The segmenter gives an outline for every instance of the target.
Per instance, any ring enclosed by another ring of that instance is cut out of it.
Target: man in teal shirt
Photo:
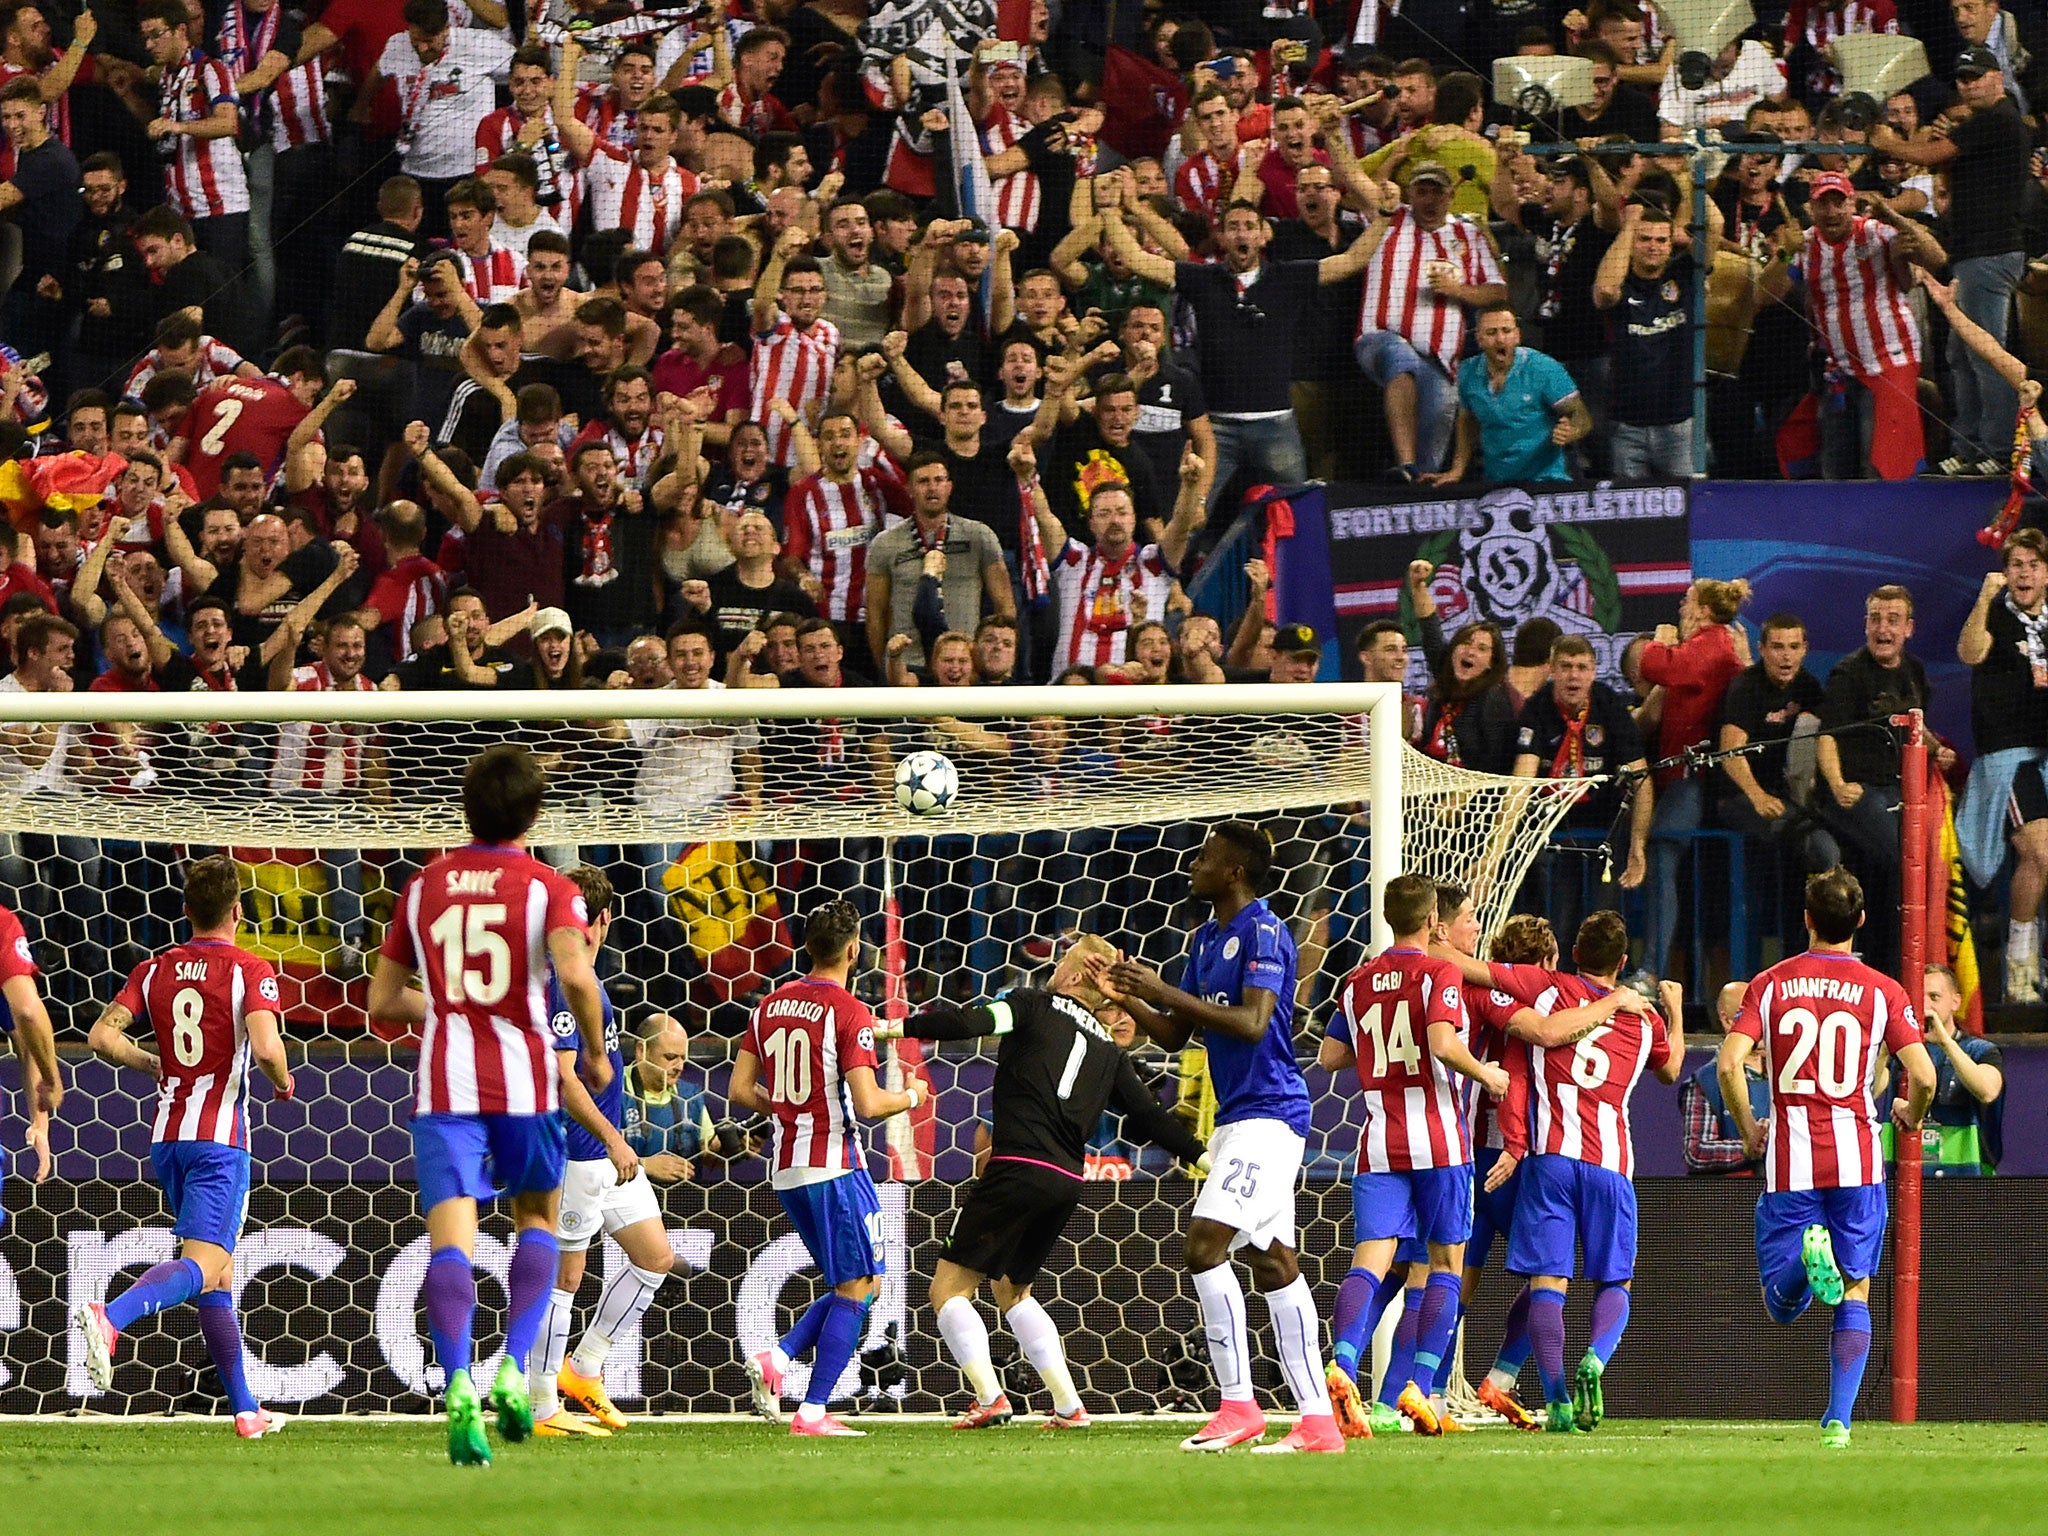
[[[688,1061],[688,1037],[682,1025],[667,1013],[649,1015],[637,1030],[635,1058],[624,1074],[626,1092],[624,1138],[638,1155],[651,1180],[664,1184],[690,1180],[696,1162],[715,1150],[713,1124],[702,1090],[681,1080]]]
[[[1591,431],[1591,416],[1566,368],[1543,352],[1521,346],[1518,320],[1506,304],[1481,308],[1474,333],[1481,355],[1465,360],[1458,369],[1457,388],[1460,405],[1454,453],[1448,470],[1419,477],[1425,484],[1438,485],[1461,481],[1472,466],[1475,447],[1483,457],[1484,478],[1492,483],[1570,479],[1564,449]]]

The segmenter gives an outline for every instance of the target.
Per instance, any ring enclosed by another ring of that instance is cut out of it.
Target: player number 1
[[[1063,1102],[1069,1099],[1085,1057],[1087,1044],[1086,1037],[1077,1032],[1056,1089],[1056,1098]]]
[[[186,987],[174,994],[171,1007],[172,1023],[171,1040],[173,1056],[180,1065],[190,1067],[198,1065],[204,1054],[205,1041],[202,1026],[204,1002],[198,988]]]

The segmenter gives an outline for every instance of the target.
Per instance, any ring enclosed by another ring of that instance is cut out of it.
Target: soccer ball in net
[[[950,758],[933,751],[918,751],[899,760],[894,777],[896,802],[904,810],[919,816],[942,814],[950,810],[959,793],[958,773]]]

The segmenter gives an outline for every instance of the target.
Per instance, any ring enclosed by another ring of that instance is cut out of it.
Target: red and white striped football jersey
[[[417,621],[445,611],[450,583],[442,567],[425,556],[415,554],[378,574],[365,605],[376,610],[388,630],[394,661],[410,660],[414,653],[410,636]]]
[[[994,179],[991,188],[995,202],[993,224],[1028,233],[1037,229],[1042,210],[1042,185],[1036,173],[1027,169]],[[1015,145],[1030,131],[1032,125],[997,103],[980,127],[984,155],[994,156]]]
[[[327,82],[324,62],[318,57],[284,73],[273,86],[266,106],[271,144],[279,152],[307,145],[331,143],[334,133],[326,103]]]
[[[218,379],[235,375],[236,371],[246,360],[233,348],[211,336],[203,335],[200,339],[198,359],[192,375],[195,389],[202,389]],[[160,351],[154,348],[146,352],[131,373],[124,390],[127,396],[139,399],[143,389],[164,367]]]
[[[1825,49],[1839,38],[1853,35],[1896,35],[1901,30],[1893,0],[1793,0],[1786,17],[1783,56],[1789,60],[1802,43],[1811,50],[1805,95],[1830,97],[1842,87],[1839,77],[1827,60]]]
[[[1121,559],[1109,560],[1097,550],[1070,539],[1052,561],[1052,576],[1059,602],[1058,654],[1062,665],[1102,666],[1125,661],[1128,633],[1144,618],[1164,619],[1174,574],[1156,544],[1128,547]]]
[[[866,1165],[845,1074],[858,1067],[876,1068],[873,1014],[867,1006],[838,984],[805,977],[776,988],[756,1007],[741,1045],[761,1063],[760,1082],[774,1109],[774,1144],[771,1165],[773,1187],[784,1188],[825,1181]]]
[[[620,485],[645,491],[649,472],[662,455],[665,443],[665,429],[650,423],[638,439],[628,439],[610,421],[598,420],[582,429],[566,451],[569,463],[574,463],[582,445],[588,442],[604,442],[614,458]]]
[[[1234,186],[1242,158],[1241,153],[1234,155],[1227,165],[1217,160],[1213,153],[1205,149],[1183,162],[1175,177],[1175,196],[1183,208],[1203,214],[1213,226]]]
[[[1528,1144],[1527,1114],[1529,1059],[1525,1043],[1507,1034],[1508,1023],[1523,1005],[1502,990],[1466,987],[1462,994],[1472,1029],[1466,1043],[1475,1059],[1504,1068],[1509,1078],[1509,1093],[1498,1101],[1471,1082],[1465,1085],[1469,1122],[1474,1146],[1510,1150],[1518,1157],[1526,1155]]]
[[[825,400],[840,347],[840,332],[834,323],[820,317],[807,331],[799,331],[787,313],[779,310],[773,328],[754,336],[751,378],[754,419],[765,427],[771,461],[786,468],[795,465],[794,447],[787,424],[769,408],[773,401],[785,400],[802,412],[811,404]]]
[[[1765,1189],[1772,1192],[1856,1187],[1884,1182],[1878,1115],[1870,1089],[1880,1049],[1898,1050],[1923,1040],[1921,1024],[1900,983],[1844,953],[1811,951],[1787,959],[1753,979],[1731,1031],[1758,1041],[1765,1059],[1772,1104],[1764,1158]]]
[[[152,1141],[207,1141],[241,1148],[247,1145],[246,1113],[250,1068],[246,1019],[251,1012],[281,1013],[277,975],[269,963],[225,941],[196,939],[175,946],[136,967],[114,1002],[153,1030],[162,1070]]]
[[[184,218],[194,220],[249,212],[251,205],[241,157],[234,134],[210,139],[177,136],[175,154],[165,162],[166,201]],[[176,70],[166,72],[160,86],[160,115],[173,122],[194,123],[206,120],[221,103],[240,105],[226,66],[194,49]]]
[[[1502,284],[1506,279],[1480,225],[1467,217],[1453,217],[1437,230],[1423,230],[1406,205],[1392,214],[1386,234],[1365,270],[1359,334],[1377,330],[1391,331],[1407,339],[1417,352],[1436,358],[1448,372],[1454,369],[1467,331],[1467,316],[1459,302],[1439,297],[1423,280],[1430,262],[1447,261],[1457,269],[1457,281],[1467,285]]]
[[[718,92],[718,107],[720,115],[726,122],[751,134],[757,135],[779,131],[798,131],[797,125],[781,101],[770,92],[749,99],[736,79]]]
[[[1418,950],[1391,948],[1353,972],[1342,986],[1328,1033],[1351,1047],[1365,1111],[1357,1163],[1358,1172],[1393,1172],[1452,1167],[1472,1161],[1461,1098],[1450,1070],[1431,1053],[1427,1037],[1432,1024],[1448,1023],[1464,1038],[1470,1035],[1460,974],[1454,965]]]
[[[0,905],[0,983],[22,976],[33,978],[39,974],[30,945],[19,917],[9,908]],[[6,1028],[11,1031],[13,1022],[9,1017]]]
[[[1529,1045],[1531,1152],[1572,1157],[1631,1178],[1634,1164],[1629,1098],[1644,1069],[1662,1068],[1672,1057],[1665,1021],[1653,1009],[1645,1015],[1620,1011],[1572,1045],[1550,1048]],[[1578,976],[1523,966],[1494,966],[1493,973],[1499,989],[1546,1016],[1605,996],[1605,989]]]
[[[567,207],[569,215],[561,220],[564,230],[572,228],[582,193],[581,179],[558,134],[546,135],[530,147],[520,144],[519,134],[527,121],[515,106],[495,109],[481,120],[475,132],[476,169],[480,173],[500,157],[516,150],[534,156],[541,183],[536,197],[543,209]],[[552,108],[543,108],[543,118],[552,123]]]
[[[599,145],[630,154],[635,145],[637,112],[624,108],[610,86],[593,84],[580,87],[575,107],[576,118],[593,132]]]
[[[1807,233],[1803,262],[1810,312],[1836,362],[1850,373],[1867,378],[1894,367],[1917,367],[1920,359],[1919,337],[1906,292],[1897,282],[1890,263],[1895,230],[1876,220],[1858,215],[1848,237],[1838,244],[1825,240],[1817,228]]]
[[[783,511],[785,528],[784,553],[791,560],[807,566],[823,587],[818,605],[823,616],[844,623],[864,620],[865,551],[874,535],[910,514],[909,498],[900,467],[885,453],[873,465],[857,467],[850,481],[832,481],[821,472],[791,484],[784,498]]]
[[[584,172],[584,194],[589,200],[593,224],[598,229],[624,229],[633,233],[633,247],[665,255],[680,228],[685,201],[699,188],[696,176],[670,160],[659,175],[650,174],[629,151],[621,152],[599,141]]]
[[[458,250],[453,253],[461,270],[463,287],[480,307],[511,300],[525,283],[525,263],[521,252],[495,243],[482,256],[473,256]]]
[[[341,794],[353,790],[360,782],[363,748],[376,731],[374,726],[354,723],[293,721],[281,726],[270,782],[273,794]],[[359,673],[345,685],[337,685],[324,662],[294,668],[290,692],[376,691],[376,686]]]
[[[414,1113],[543,1114],[558,1108],[554,1042],[546,996],[549,934],[564,929],[587,935],[588,919],[582,896],[564,876],[519,849],[472,844],[439,856],[406,884],[380,950],[382,955],[419,973],[426,1000]]]

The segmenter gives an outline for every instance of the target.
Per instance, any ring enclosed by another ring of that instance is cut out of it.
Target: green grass
[[[1852,1451],[1822,1453],[1816,1427],[1608,1421],[1595,1435],[1565,1443],[1493,1429],[1441,1443],[1401,1436],[1353,1446],[1345,1457],[1184,1456],[1174,1449],[1186,1423],[1123,1423],[1051,1438],[1028,1424],[967,1436],[922,1423],[875,1423],[866,1442],[808,1443],[755,1423],[643,1423],[609,1442],[539,1441],[498,1450],[491,1469],[450,1468],[438,1419],[415,1424],[296,1423],[279,1439],[242,1444],[223,1425],[0,1423],[0,1527],[63,1536],[110,1532],[197,1536],[268,1532],[551,1536],[557,1532],[832,1533],[1176,1532],[1401,1530],[1743,1533],[1747,1536],[1900,1529],[2003,1533],[2048,1528],[2048,1425],[1859,1425]]]

